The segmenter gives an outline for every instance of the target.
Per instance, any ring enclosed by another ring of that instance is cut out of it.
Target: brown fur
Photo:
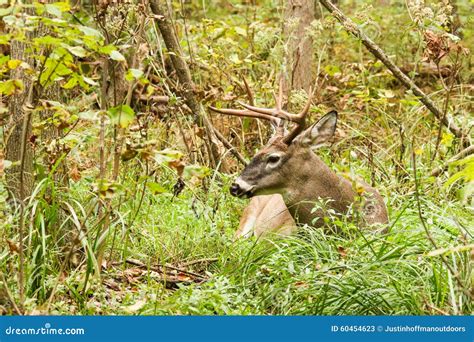
[[[363,225],[386,224],[388,220],[387,210],[384,202],[377,190],[360,180],[352,181],[336,174],[308,147],[295,143],[287,147],[278,142],[273,142],[258,153],[246,169],[242,172],[241,178],[250,184],[255,185],[253,196],[277,194],[281,194],[288,209],[295,221],[302,224],[319,227],[324,225],[323,217],[328,215],[327,209],[333,209],[338,215],[346,215],[350,206],[360,213]],[[273,171],[265,171],[265,158],[275,152],[284,153],[283,160],[281,167]],[[328,206],[323,209],[313,210],[316,204],[321,201],[326,202]]]
[[[292,141],[288,142],[283,138],[271,140],[251,161],[232,186],[231,191],[235,196],[256,196],[280,194],[293,219],[298,223],[318,227],[325,226],[324,218],[333,213],[340,216],[351,214],[350,220],[361,219],[362,226],[371,226],[376,224],[385,225],[388,221],[387,209],[383,200],[377,190],[363,181],[350,179],[337,175],[311,150],[324,144],[333,136],[337,121],[337,115],[336,111],[331,111],[310,127],[296,136]],[[252,200],[241,221],[241,227],[247,223],[246,216],[250,217],[251,222],[263,222],[257,217],[263,213],[268,217],[276,218],[275,211],[281,212],[281,204],[276,203],[272,213],[270,205],[265,205],[259,200]],[[271,227],[267,225],[262,228],[277,230],[283,224],[276,219],[271,221]]]
[[[289,212],[280,194],[275,194],[273,195],[265,195],[252,197],[248,205],[244,210],[241,217],[239,227],[235,234],[235,238],[247,237],[254,235],[258,237],[265,236],[269,234],[273,234],[285,236],[293,233],[296,229],[296,224],[293,218]]]

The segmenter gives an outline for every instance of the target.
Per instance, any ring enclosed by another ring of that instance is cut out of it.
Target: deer
[[[338,119],[337,111],[331,110],[317,121],[307,127],[306,122],[314,93],[310,89],[307,102],[299,113],[291,113],[283,109],[283,95],[281,85],[279,95],[275,97],[275,108],[266,108],[239,102],[243,109],[238,109],[209,107],[212,111],[220,114],[261,119],[276,123],[283,121],[293,123],[294,127],[286,132],[279,130],[251,160],[231,185],[230,190],[231,195],[240,198],[252,198],[251,203],[258,205],[259,201],[253,199],[257,197],[279,195],[296,224],[317,227],[326,227],[333,231],[338,229],[328,226],[326,218],[332,213],[339,216],[350,215],[351,219],[360,219],[361,227],[384,227],[388,222],[388,215],[385,203],[378,191],[359,178],[353,179],[335,173],[314,151],[327,144],[334,135]],[[275,200],[276,205],[273,217],[277,217],[278,210],[282,210],[282,203]],[[275,226],[265,229],[270,230],[285,226],[276,219]],[[247,207],[243,213],[253,212],[259,214],[259,210]],[[245,235],[250,233],[241,224],[241,228]],[[266,216],[272,217],[267,209]],[[252,219],[257,221],[258,216]]]
[[[253,235],[258,238],[270,236],[288,236],[292,234],[296,231],[297,225],[285,204],[284,200],[280,194],[265,195],[253,196],[241,215],[238,228],[234,235],[235,240],[241,238],[248,238]],[[278,138],[285,133],[285,129],[283,120],[276,118],[270,122],[275,134],[268,141],[270,142]],[[247,91],[251,94],[250,90],[247,83],[244,78],[244,83]],[[253,95],[248,96],[253,103]]]
[[[244,238],[248,238],[252,236],[259,238],[270,236],[288,236],[293,234],[297,230],[297,225],[285,204],[284,200],[280,194],[272,194],[270,195],[261,195],[252,197],[249,203],[245,208],[241,216],[238,228],[234,235],[234,239]]]

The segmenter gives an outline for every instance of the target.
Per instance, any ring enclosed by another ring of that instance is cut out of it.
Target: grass
[[[40,196],[33,198],[27,209],[28,234],[26,251],[27,299],[25,306],[28,312],[48,312],[54,314],[225,314],[328,315],[357,314],[361,315],[410,314],[469,314],[473,306],[439,257],[428,255],[433,249],[422,226],[413,193],[390,195],[391,226],[388,233],[383,235],[360,231],[350,223],[345,223],[342,235],[330,235],[321,230],[303,227],[295,236],[258,241],[254,239],[233,241],[233,233],[238,223],[238,212],[245,204],[224,192],[230,179],[222,178],[223,184],[214,183],[207,193],[198,189],[184,191],[182,195],[173,198],[171,194],[154,195],[146,191],[139,214],[131,225],[127,225],[134,213],[138,200],[124,202],[112,217],[101,279],[93,274],[95,260],[90,254],[96,253],[94,228],[83,240],[82,247],[89,252],[90,257],[73,264],[71,272],[63,273],[64,254],[61,250],[63,236],[56,236],[47,228],[55,225],[58,208],[70,207],[62,222],[89,222],[89,227],[94,227],[95,219],[87,219],[89,193],[80,182],[64,197],[62,203],[46,203]],[[447,248],[446,259],[463,281],[467,290],[473,275],[469,251],[451,251],[454,247],[472,242],[472,230],[466,233],[465,229],[472,220],[472,213],[458,202],[440,198],[437,204],[426,194],[420,198],[423,217],[438,248]],[[127,258],[137,259],[152,268],[157,265],[182,265],[189,261],[205,258],[215,258],[214,262],[194,264],[185,270],[205,275],[209,280],[200,284],[182,285],[168,290],[154,271],[138,269],[124,262]],[[17,255],[3,248],[0,254],[0,269],[15,271]],[[17,283],[14,277],[9,277],[9,287],[17,301]],[[11,236],[13,226],[7,225],[2,237]],[[38,193],[46,190],[46,181],[37,186]],[[7,301],[2,303],[4,310],[12,310]],[[53,197],[54,189],[49,188]]]
[[[338,142],[331,151],[322,153],[324,159],[333,169],[373,180],[387,202],[391,221],[388,233],[379,235],[361,231],[350,222],[343,222],[341,235],[330,235],[321,230],[302,226],[297,234],[288,238],[232,240],[245,202],[231,197],[227,190],[233,176],[215,173],[204,181],[205,187],[188,185],[179,196],[172,196],[176,175],[168,169],[149,165],[138,157],[122,164],[119,182],[99,196],[97,191],[99,128],[97,124],[81,121],[69,135],[71,150],[67,162],[81,169],[81,178],[64,187],[53,180],[55,175],[43,175],[25,208],[25,297],[20,299],[19,282],[18,227],[21,213],[7,205],[4,184],[0,184],[0,314],[16,313],[15,304],[27,313],[72,314],[156,314],[369,315],[411,315],[472,314],[472,251],[464,247],[473,243],[474,213],[472,203],[460,196],[461,182],[447,186],[445,174],[433,179],[427,176],[433,168],[459,151],[458,141],[444,130],[437,157],[432,163],[438,123],[410,92],[401,87],[388,72],[331,18],[314,26],[315,61],[319,60],[326,83],[311,114],[313,120],[330,108],[339,108],[341,121]],[[222,97],[235,94],[241,101],[244,97],[235,84],[241,71],[256,90],[257,102],[270,105],[277,71],[281,68],[284,41],[280,39],[281,13],[274,1],[267,1],[253,14],[243,7],[205,9],[193,2],[197,14],[189,20],[189,42],[194,54],[193,74],[197,89]],[[410,19],[404,1],[388,6],[343,5],[347,15],[369,24],[363,27],[399,65],[419,64],[423,56],[423,35]],[[473,101],[467,85],[472,80],[468,56],[457,85],[453,88],[449,108],[459,126],[469,127]],[[171,289],[165,285],[159,272],[154,271],[158,265],[170,265],[208,278],[205,282],[188,284],[184,281]],[[146,139],[159,139],[160,147],[179,146],[173,134],[162,133],[178,131],[170,115],[149,126]],[[439,81],[412,76],[440,107],[447,96]],[[215,125],[230,137],[230,126],[251,133],[252,123],[214,119]],[[249,136],[244,143],[236,138],[232,142],[250,156],[260,141]],[[470,26],[465,24],[463,42],[469,48],[474,36]],[[460,2],[458,11],[463,22],[470,20],[470,10]],[[412,153],[416,154],[419,184],[417,190],[413,176]],[[243,19],[253,21],[255,37],[233,28],[249,29]],[[152,180],[163,186],[165,193],[154,193],[148,185]],[[157,37],[150,34],[152,51],[162,51],[156,45]],[[126,263],[127,259],[139,260],[146,268]],[[137,132],[132,141],[148,144]],[[305,96],[292,96],[302,105]],[[182,103],[177,101],[169,110],[175,111]],[[109,126],[107,139],[111,139],[113,129]],[[67,99],[74,105],[76,94]],[[101,246],[106,246],[100,263]],[[451,166],[450,177],[458,167]]]

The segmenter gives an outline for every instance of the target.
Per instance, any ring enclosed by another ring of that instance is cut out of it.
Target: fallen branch
[[[442,165],[432,170],[430,176],[434,177],[439,176],[442,172],[446,170],[450,164],[474,153],[474,146],[470,146],[460,151],[459,153],[455,155]]]
[[[160,95],[148,96],[144,95],[140,95],[138,98],[138,100],[143,101],[155,103],[164,104],[168,104],[169,100],[169,98],[168,96]]]
[[[357,38],[361,40],[365,47],[389,69],[395,77],[399,80],[408,88],[412,90],[415,95],[419,97],[419,99],[433,114],[444,125],[458,138],[462,140],[464,136],[463,132],[449,117],[444,115],[441,111],[429,97],[405,74],[401,70],[400,68],[393,63],[382,49],[373,41],[349,18],[343,13],[329,0],[320,0],[320,2],[342,25],[346,30]]]
[[[181,273],[186,274],[202,281],[206,280],[207,278],[199,274],[185,270],[182,269],[174,266],[168,265],[149,266],[143,263],[138,260],[132,259],[126,259],[126,263],[143,268],[149,269],[158,273],[167,274],[169,273],[164,271],[163,272],[163,268],[167,268]]]

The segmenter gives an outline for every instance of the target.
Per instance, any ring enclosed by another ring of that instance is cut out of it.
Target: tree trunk
[[[302,89],[308,91],[312,84],[312,67],[313,53],[312,40],[307,31],[311,23],[315,18],[315,5],[313,0],[287,0],[284,17],[284,33],[285,39],[288,43],[286,53],[287,75],[284,79],[283,85],[284,93],[287,94],[293,89],[297,90]]]
[[[5,173],[7,186],[9,197],[15,201],[21,201],[31,194],[34,184],[33,161],[33,151],[29,140],[31,136],[32,129],[31,120],[25,120],[26,114],[24,110],[28,95],[28,91],[32,86],[32,81],[24,72],[22,68],[17,68],[11,71],[10,79],[17,79],[22,81],[24,86],[24,91],[20,93],[12,95],[9,99],[9,119],[5,127],[5,138],[6,159],[13,163],[12,167],[8,168]],[[31,58],[25,58],[25,44],[17,41],[12,41],[11,46],[11,59],[21,60],[33,65]],[[21,172],[22,146],[24,146],[25,154],[23,158],[23,172]],[[24,136],[27,141],[22,141]]]
[[[193,113],[195,123],[200,127],[204,127],[208,138],[206,142],[208,147],[211,164],[214,168],[220,165],[221,172],[229,170],[226,161],[222,159],[223,151],[223,147],[219,140],[211,123],[197,100],[194,92],[195,86],[188,66],[182,55],[183,55],[172,23],[167,12],[164,11],[166,4],[158,0],[150,1],[150,8],[155,15],[157,24],[169,53],[174,69],[176,73],[181,87],[178,91],[182,94],[186,103]]]

